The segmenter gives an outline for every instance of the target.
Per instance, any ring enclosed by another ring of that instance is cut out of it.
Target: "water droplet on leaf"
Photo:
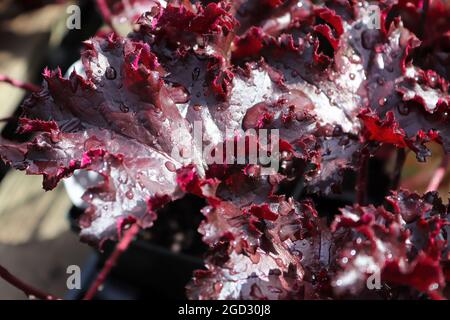
[[[402,103],[398,105],[398,110],[401,115],[408,115],[410,111],[409,107],[403,103]]]
[[[168,161],[165,162],[165,166],[170,172],[174,172],[176,171],[176,167],[175,166],[172,162]]]
[[[377,79],[377,83],[381,86],[382,85],[384,85],[385,81],[382,77],[378,77]]]
[[[105,73],[105,77],[109,80],[114,80],[116,77],[117,76],[116,71],[113,67],[109,66],[106,69]]]
[[[126,192],[125,195],[127,198],[131,200],[132,198],[133,200],[134,195],[132,191],[130,190]]]
[[[361,59],[359,55],[355,54],[353,54],[349,59],[351,63],[357,64],[361,62]]]
[[[386,98],[380,98],[378,102],[380,106],[384,106],[387,100]]]
[[[191,99],[189,91],[183,86],[179,85],[175,86],[171,89],[171,97],[174,102],[178,104],[186,103]]]
[[[129,112],[129,107],[127,106],[122,102],[119,107],[122,112],[127,113]]]
[[[200,69],[199,67],[195,67],[192,73],[192,80],[195,81],[199,78],[200,73]]]

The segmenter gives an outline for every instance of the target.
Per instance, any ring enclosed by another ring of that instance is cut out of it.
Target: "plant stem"
[[[111,270],[117,262],[118,258],[125,252],[132,241],[137,234],[139,232],[140,228],[137,223],[133,223],[129,229],[125,231],[124,236],[116,246],[113,252],[109,257],[105,263],[102,269],[93,283],[85,295],[83,300],[92,300],[101,285],[103,284]]]
[[[0,74],[0,82],[5,82],[10,84],[15,87],[19,88],[33,92],[37,92],[40,91],[40,87],[31,83],[24,82],[17,80],[11,78],[5,75]]]
[[[402,171],[406,158],[406,153],[405,149],[402,148],[397,150],[397,154],[395,166],[392,178],[392,185],[391,189],[394,190],[398,189],[400,182]]]
[[[367,188],[368,170],[368,166],[369,154],[367,149],[363,148],[361,152],[361,154],[358,172],[357,178],[356,189],[356,200],[358,204],[363,205],[365,204],[367,196]]]
[[[432,191],[436,191],[439,187],[444,177],[448,167],[449,160],[449,156],[445,155],[444,155],[442,159],[441,163],[434,173],[432,178],[428,186],[426,191],[428,192]]]
[[[0,265],[0,277],[2,278],[13,286],[25,293],[26,296],[29,297],[33,296],[39,299],[46,300],[55,300],[60,299],[56,297],[47,293],[41,291],[25,283],[21,280],[15,276],[10,273],[7,269]]]

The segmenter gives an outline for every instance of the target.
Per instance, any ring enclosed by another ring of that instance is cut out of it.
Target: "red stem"
[[[427,188],[427,192],[434,191],[436,191],[439,187],[444,177],[448,167],[449,160],[449,156],[445,155],[444,155],[442,159],[441,163],[434,173],[432,178]]]
[[[356,200],[358,204],[363,205],[365,204],[366,200],[368,172],[368,165],[369,155],[367,149],[364,148],[361,152],[361,154],[358,173],[357,177],[356,190]]]
[[[24,82],[17,80],[11,78],[5,75],[1,75],[0,73],[0,82],[5,82],[10,84],[18,88],[19,88],[33,92],[37,92],[40,91],[40,87],[31,83]]]
[[[33,296],[39,299],[46,300],[55,300],[60,299],[56,297],[47,293],[41,291],[25,283],[24,282],[13,275],[6,269],[4,267],[0,266],[0,277],[2,278],[13,286],[20,290],[24,292],[28,297]]]
[[[394,171],[392,177],[392,185],[391,189],[394,190],[398,189],[400,183],[402,171],[406,158],[406,153],[405,149],[402,148],[397,150],[397,153],[395,166]]]
[[[124,234],[123,238],[120,241],[116,246],[112,254],[110,255],[96,279],[87,292],[82,300],[92,300],[99,288],[103,283],[120,256],[125,252],[132,241],[139,231],[141,229],[135,222]]]
[[[115,29],[112,23],[112,17],[111,19],[112,14],[106,0],[96,0],[97,6],[106,24],[114,31]]]

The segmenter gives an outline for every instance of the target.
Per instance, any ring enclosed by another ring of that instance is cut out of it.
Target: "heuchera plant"
[[[101,34],[85,42],[81,57],[85,72],[83,76],[74,72],[66,79],[59,70],[45,70],[43,85],[24,102],[18,132],[33,133],[31,141],[19,144],[3,141],[0,147],[1,157],[17,169],[43,176],[43,189],[50,190],[77,170],[93,170],[102,177],[102,182],[89,188],[83,198],[90,205],[79,220],[81,239],[99,247],[108,239],[122,239],[124,224],[148,229],[155,222],[160,208],[191,193],[207,201],[199,231],[209,248],[205,261],[206,269],[197,271],[187,288],[188,297],[194,299],[335,299],[360,297],[382,299],[450,298],[449,210],[435,191],[440,180],[430,183],[429,192],[423,195],[399,189],[396,181],[384,204],[377,207],[367,202],[367,162],[383,149],[398,150],[397,175],[401,170],[403,149],[411,149],[422,162],[432,155],[425,144],[431,141],[441,144],[446,153],[450,151],[448,78],[449,74],[450,12],[444,1],[391,0],[375,2],[337,0],[316,2],[283,0],[190,1],[130,1],[146,9],[129,35],[122,37],[113,32]],[[280,133],[280,169],[272,175],[262,175],[258,164],[207,164],[192,138],[192,125],[196,120],[202,123],[204,143],[219,145],[243,137],[226,136],[225,129],[278,129]],[[356,197],[353,205],[343,207],[330,224],[319,214],[312,196],[319,194],[326,196],[341,191],[344,172],[356,171]],[[134,19],[118,1],[98,1],[108,23],[121,14]],[[370,291],[366,279],[378,273],[384,286]],[[187,166],[170,155],[174,147],[190,162]],[[369,23],[374,11],[379,13],[379,26]]]

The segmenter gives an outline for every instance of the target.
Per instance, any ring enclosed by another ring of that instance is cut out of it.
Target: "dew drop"
[[[378,77],[377,82],[380,86],[383,85],[384,85],[385,81],[382,77]]]
[[[295,250],[291,253],[294,253],[292,254],[296,256],[301,260],[303,258],[303,254],[302,252],[298,250]]]
[[[116,77],[117,76],[116,71],[113,67],[109,66],[106,69],[105,73],[105,77],[109,80],[114,80]]]
[[[191,99],[189,91],[183,86],[180,85],[178,86],[173,87],[171,94],[172,99],[175,103],[180,104],[186,103]]]
[[[125,195],[127,198],[131,200],[132,198],[133,200],[134,195],[132,191],[130,190],[126,192]]]
[[[129,107],[127,106],[122,102],[119,107],[122,112],[127,113],[129,112]]]
[[[303,239],[300,243],[300,245],[304,247],[308,246],[308,241],[304,240]]]
[[[195,81],[199,78],[200,74],[200,69],[199,67],[195,67],[192,73],[192,80]]]
[[[165,166],[170,172],[174,172],[176,171],[176,167],[175,166],[172,162],[168,161],[165,162]]]
[[[380,98],[378,102],[380,106],[384,106],[387,100],[386,98]]]
[[[197,111],[201,111],[202,107],[201,105],[197,104],[196,103],[193,107],[194,110]]]
[[[333,130],[333,136],[339,136],[343,134],[343,130],[341,126],[340,125],[336,125],[334,129]]]
[[[429,85],[433,88],[436,86],[437,82],[437,78],[435,76],[431,76],[429,79]]]
[[[410,111],[408,106],[403,103],[402,103],[398,105],[398,112],[402,115],[408,115]]]
[[[275,258],[274,260],[278,267],[282,268],[282,269],[286,267],[286,266],[282,259],[280,258]]]
[[[349,76],[351,80],[354,80],[356,76],[355,75],[354,73],[350,73]]]
[[[361,59],[359,55],[355,54],[353,54],[349,59],[351,63],[357,64],[361,62]]]
[[[186,158],[185,159],[189,157],[190,153],[190,152],[186,147],[182,147],[179,152],[179,154],[182,158]]]

